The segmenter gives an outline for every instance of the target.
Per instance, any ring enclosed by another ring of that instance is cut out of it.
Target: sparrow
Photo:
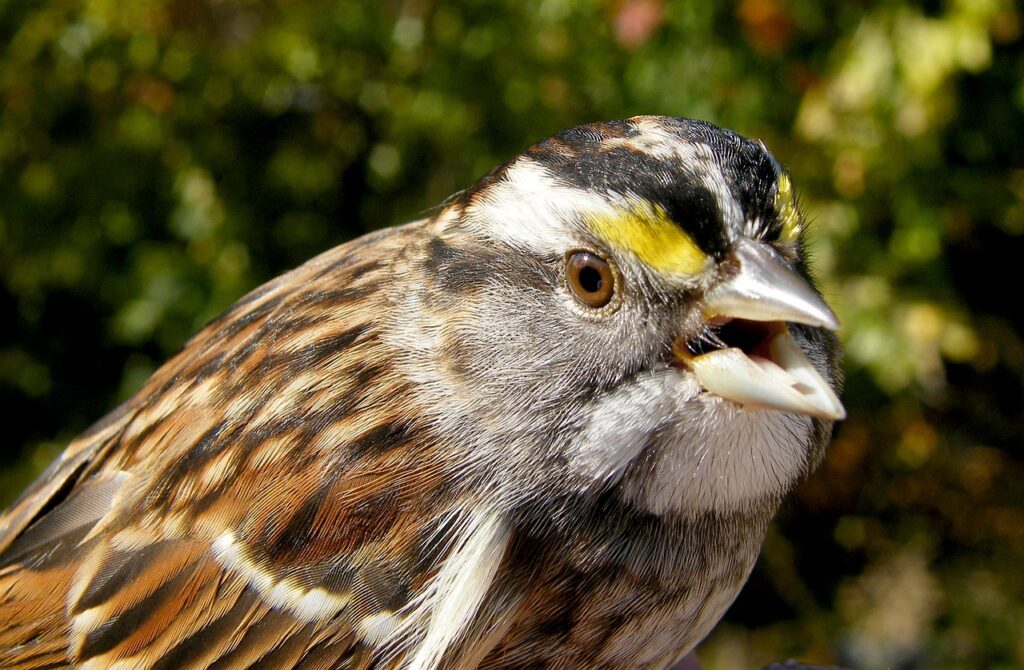
[[[822,460],[835,421],[842,419],[837,319],[811,281],[804,249],[805,225],[789,175],[762,144],[702,121],[643,116],[573,128],[539,142],[412,224],[380,230],[332,249],[251,292],[200,331],[129,400],[76,438],[0,519],[0,667],[11,669],[476,668],[666,668],[685,656],[716,624],[748,578],[769,522],[785,495]]]

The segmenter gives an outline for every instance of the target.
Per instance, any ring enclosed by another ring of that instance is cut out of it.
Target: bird
[[[116,669],[369,668],[667,668],[686,656],[715,626],[749,577],[770,521],[787,494],[822,461],[835,424],[842,419],[839,321],[812,280],[805,246],[806,224],[791,177],[763,144],[702,120],[640,116],[574,127],[538,142],[412,223],[381,229],[325,252],[249,293],[202,329],[131,398],[76,438],[0,518],[0,667]]]

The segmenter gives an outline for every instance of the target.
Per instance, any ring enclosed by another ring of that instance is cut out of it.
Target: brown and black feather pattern
[[[450,500],[444,477],[444,460],[419,425],[404,381],[392,371],[374,326],[376,313],[385,307],[386,260],[404,246],[401,228],[330,252],[252,293],[203,330],[129,402],[77,440],[0,521],[0,667],[29,669],[67,666],[154,668],[303,668],[362,667],[372,660],[352,630],[364,617],[400,609],[427,578],[440,554],[438,500]],[[318,589],[345,603],[341,614],[322,621],[300,617],[259,590],[269,580],[292,587],[280,600]],[[212,545],[228,533],[236,540],[245,569],[225,570]]]

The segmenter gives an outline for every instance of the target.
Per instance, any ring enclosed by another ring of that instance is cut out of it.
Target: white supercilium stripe
[[[615,213],[608,200],[597,195],[559,183],[548,170],[531,159],[519,158],[506,172],[503,180],[489,186],[467,210],[466,221],[481,232],[495,235],[512,246],[532,252],[544,254],[564,250],[580,242],[571,235],[571,223],[583,212],[594,214]]]

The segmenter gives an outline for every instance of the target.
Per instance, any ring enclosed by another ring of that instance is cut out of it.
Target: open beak
[[[788,332],[787,323],[799,323],[835,330],[840,326],[836,316],[808,282],[789,268],[772,248],[750,240],[740,240],[729,259],[736,272],[714,287],[705,297],[704,314],[707,323],[716,330],[713,348],[706,352],[707,341],[696,347],[690,342],[677,342],[674,351],[677,361],[692,370],[701,386],[711,393],[744,405],[802,414],[833,420],[845,419],[845,410],[829,384],[818,372]]]

